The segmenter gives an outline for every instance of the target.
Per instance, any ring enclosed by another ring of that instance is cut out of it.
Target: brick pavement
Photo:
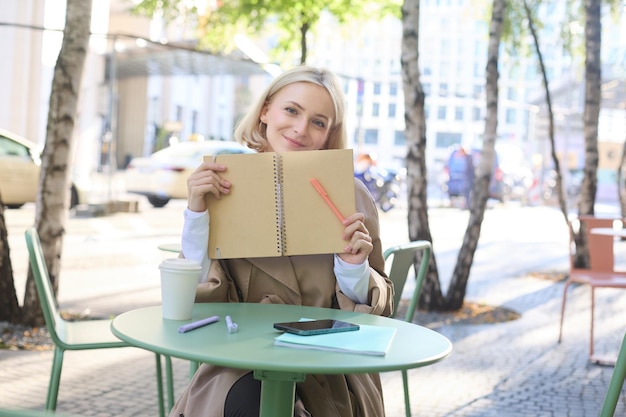
[[[503,305],[522,313],[521,319],[505,323],[473,325],[449,325],[438,329],[453,341],[454,352],[441,363],[409,372],[413,415],[438,417],[449,416],[507,416],[597,416],[612,372],[612,367],[590,364],[587,359],[589,311],[589,288],[577,286],[572,289],[569,300],[563,344],[556,344],[558,315],[563,284],[528,277],[506,278],[516,290]],[[154,355],[133,347],[121,349],[66,353],[58,405],[58,411],[84,416],[156,416],[158,412],[155,396]],[[0,407],[43,409],[53,352],[1,351],[0,356]],[[616,353],[626,326],[626,291],[597,290],[597,325],[596,348],[598,352]],[[382,375],[388,417],[404,415],[400,372],[390,372]],[[180,393],[187,381],[187,363],[174,359],[176,393]],[[626,415],[626,399],[621,399],[616,415]]]

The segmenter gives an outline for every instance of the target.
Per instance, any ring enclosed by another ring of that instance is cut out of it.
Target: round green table
[[[181,252],[181,244],[179,243],[164,243],[158,245],[158,249],[162,251],[169,252],[173,252],[177,253]]]
[[[116,336],[132,345],[162,354],[198,362],[236,368],[254,370],[254,377],[262,381],[260,417],[293,417],[295,383],[304,380],[306,374],[340,374],[378,372],[410,369],[430,365],[443,359],[451,352],[452,346],[449,340],[441,334],[421,326],[394,319],[367,314],[332,309],[287,305],[244,303],[203,303],[194,305],[192,320],[178,321],[163,319],[160,306],[141,308],[120,314],[112,321],[112,331]],[[397,329],[388,352],[385,356],[379,356],[292,348],[274,345],[274,338],[282,334],[273,328],[273,322],[297,321],[301,318],[322,319],[337,319],[358,324],[393,327]],[[179,333],[178,328],[183,324],[214,315],[221,317],[218,322],[184,333]],[[238,324],[238,333],[228,333],[225,320],[227,314]]]

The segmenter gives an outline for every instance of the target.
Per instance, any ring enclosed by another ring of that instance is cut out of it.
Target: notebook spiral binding
[[[277,232],[277,250],[280,255],[284,254],[286,252],[287,246],[285,230],[284,213],[283,190],[283,176],[282,159],[277,153],[274,157],[274,171],[275,193],[275,201],[277,217],[276,220]]]

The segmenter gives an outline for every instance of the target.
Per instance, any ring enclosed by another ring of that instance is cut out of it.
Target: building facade
[[[193,52],[193,26],[169,24],[130,15],[128,2],[117,0],[94,0],[93,34],[83,81],[75,155],[75,169],[87,175],[104,167],[123,168],[131,157],[147,155],[175,140],[229,139],[235,123],[272,77],[249,60],[231,61]],[[471,0],[421,0],[419,61],[423,88],[426,94],[428,180],[437,181],[451,146],[480,147],[485,115],[485,76],[489,16]],[[378,21],[351,23],[340,27],[332,16],[323,15],[318,28],[309,36],[309,64],[329,68],[342,78],[347,101],[349,140],[356,153],[375,154],[381,165],[403,168],[406,151],[403,92],[400,59],[402,28],[400,20],[389,16]],[[3,3],[0,21],[0,57],[11,65],[0,66],[0,89],[5,93],[0,101],[0,126],[43,144],[52,71],[60,43],[60,32],[40,28],[62,28],[63,18],[57,12],[64,0],[11,0]],[[532,49],[510,53],[503,43],[500,60],[498,141],[520,147],[540,172],[550,168],[545,105],[541,78]],[[541,48],[555,102],[557,150],[571,170],[581,164],[583,83],[582,64],[564,52],[560,35],[565,2],[554,0],[539,6]],[[623,79],[626,60],[624,28],[606,13],[603,25],[603,57],[609,69],[603,73],[607,92],[613,91],[617,97],[602,109],[599,142],[624,142],[616,120],[624,120],[623,91],[618,87],[609,88],[614,79]]]

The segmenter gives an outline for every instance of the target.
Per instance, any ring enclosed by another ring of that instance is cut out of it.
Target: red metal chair
[[[572,236],[570,236],[570,271],[569,276],[564,286],[563,292],[558,342],[561,342],[568,287],[573,283],[590,285],[591,305],[589,357],[592,362],[608,362],[605,358],[594,356],[594,327],[595,305],[595,288],[626,288],[626,271],[616,271],[614,264],[614,236],[592,234],[590,229],[604,227],[613,227],[615,221],[621,221],[621,219],[605,218],[599,218],[591,216],[580,216],[573,226],[584,227],[588,244],[590,265],[589,269],[578,268],[574,265],[573,258],[574,244]]]

